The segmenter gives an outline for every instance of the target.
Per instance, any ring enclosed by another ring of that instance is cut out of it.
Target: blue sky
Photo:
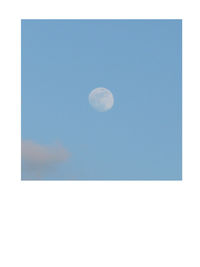
[[[30,166],[26,166],[22,157],[22,179],[70,179],[97,180],[101,179],[118,180],[180,180],[182,176],[181,166],[182,148],[181,127],[182,55],[182,30],[181,20],[22,20],[22,154],[24,142],[28,141],[32,144],[26,147],[26,154],[33,159],[30,148],[37,152],[33,155],[38,159],[38,151],[43,151],[45,155],[56,150],[59,160],[53,154],[40,164],[33,162],[34,171],[30,173]],[[112,109],[106,112],[98,112],[89,105],[88,95],[96,87],[105,87],[113,93],[114,99],[114,105]],[[44,170],[41,175],[39,170],[42,166]]]

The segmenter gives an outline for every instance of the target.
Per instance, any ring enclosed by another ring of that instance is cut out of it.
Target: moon
[[[113,95],[110,90],[107,89],[102,87],[100,87],[92,90],[89,95],[89,102],[92,107],[96,110],[100,112],[104,112],[109,110],[113,107],[114,103],[114,99]]]

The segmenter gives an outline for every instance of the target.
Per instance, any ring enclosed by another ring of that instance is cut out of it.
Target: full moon
[[[101,87],[97,88],[96,88],[90,92],[89,97],[89,102],[91,106],[95,109],[100,112],[104,112],[110,110],[112,107],[114,103],[114,98],[112,93],[108,89]]]

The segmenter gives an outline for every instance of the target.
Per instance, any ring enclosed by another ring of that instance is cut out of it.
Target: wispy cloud
[[[58,144],[54,145],[44,145],[38,144],[30,140],[25,140],[23,141],[22,142],[21,148],[22,156],[22,176],[27,176],[27,178],[33,177],[37,179],[37,178],[41,178],[44,175],[48,174],[48,172],[56,167],[61,163],[65,162],[69,158],[69,154],[65,148]]]

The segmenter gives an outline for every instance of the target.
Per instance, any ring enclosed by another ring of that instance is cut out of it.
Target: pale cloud
[[[30,140],[24,140],[26,141],[22,141],[21,149],[22,157],[22,173],[22,177],[24,173],[28,176],[35,176],[35,178],[39,178],[58,166],[59,164],[64,162],[68,160],[69,156],[68,152],[65,148],[58,144],[54,145],[44,145],[38,144]]]

